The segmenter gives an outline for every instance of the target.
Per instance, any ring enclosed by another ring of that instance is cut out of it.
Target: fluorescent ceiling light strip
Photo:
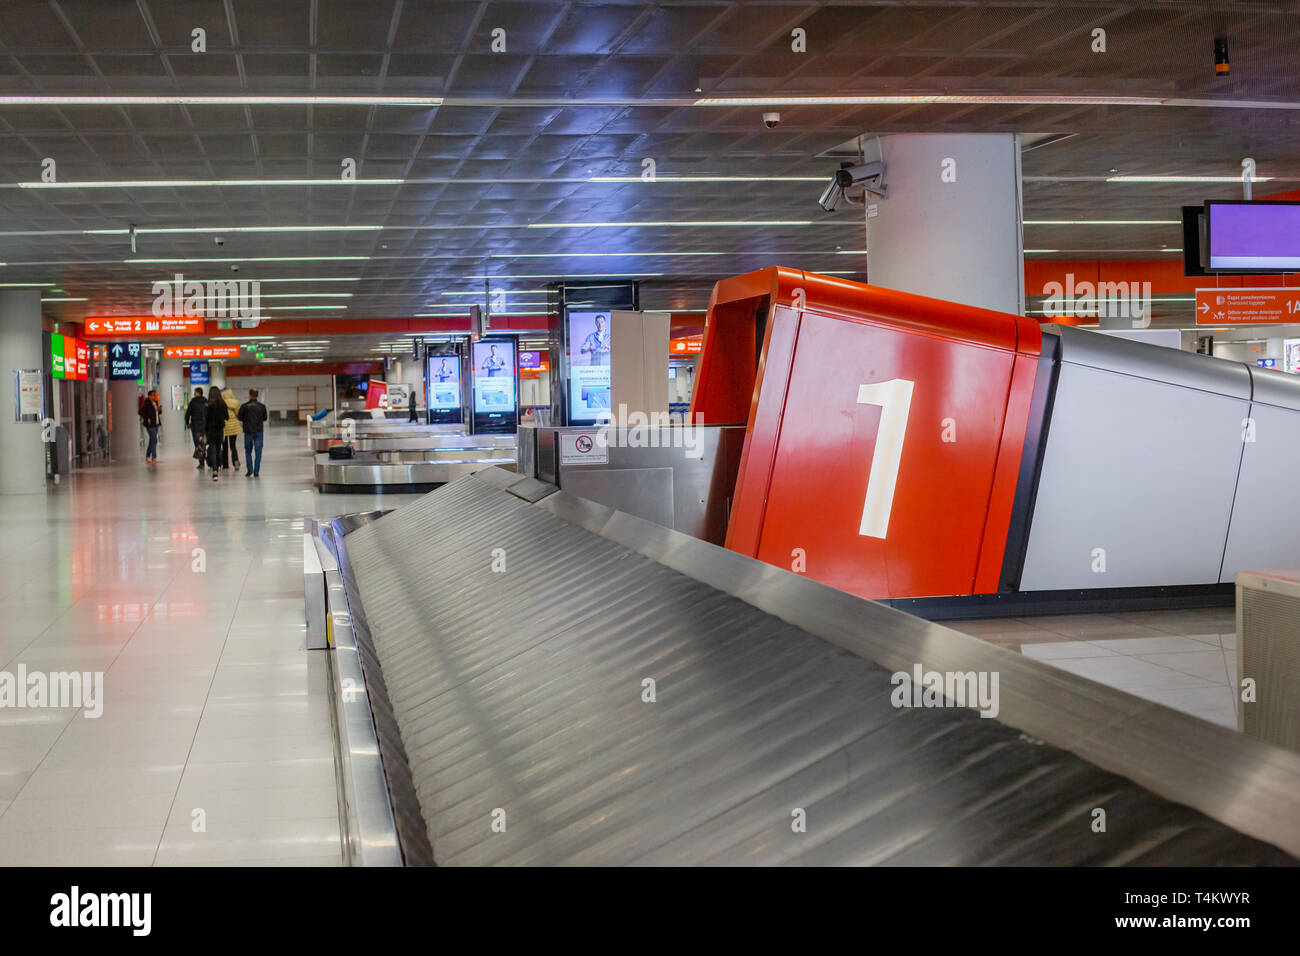
[[[693,105],[705,107],[775,106],[872,105],[983,104],[1006,105],[1108,105],[1159,106],[1164,104],[1164,99],[1152,97],[1117,96],[1008,95],[931,94],[888,94],[880,95],[776,96],[703,97],[694,101]]]
[[[1236,183],[1242,181],[1242,176],[1193,176],[1171,175],[1166,176],[1158,175],[1118,175],[1106,177],[1106,182],[1123,183]],[[1252,182],[1265,182],[1272,181],[1274,177],[1252,176]]]
[[[759,252],[750,253],[740,252],[736,253],[726,252],[681,252],[673,251],[653,252],[579,252],[490,254],[489,258],[515,258],[593,258],[670,257],[679,256],[683,257],[737,255],[773,255],[769,253]]]
[[[544,300],[542,301],[507,301],[507,307],[545,307],[550,304]],[[459,303],[449,303],[429,302],[424,304],[426,308],[441,308],[464,309],[469,306]]]
[[[467,280],[499,279],[503,281],[510,281],[514,279],[567,279],[590,278],[623,278],[656,277],[665,275],[664,273],[652,272],[650,273],[614,273],[592,274],[569,274],[559,275],[551,274],[506,276],[486,275],[471,275],[462,277]]]
[[[342,232],[379,231],[385,228],[379,225],[301,225],[297,226],[184,227],[140,227],[135,230],[136,235],[155,234],[246,233]],[[101,230],[82,230],[83,235],[130,235],[130,229],[103,229]]]
[[[70,297],[66,298],[55,298],[51,297],[49,298],[44,297],[39,300],[43,303],[70,302],[84,302],[89,300],[86,298],[74,298]]]
[[[546,276],[464,276],[464,278],[498,278],[504,282],[508,282],[514,278],[639,278],[649,276],[663,276],[663,272],[572,272],[565,274],[546,274]]]
[[[0,283],[0,288],[54,288],[54,283],[49,283],[12,282],[14,283]]]
[[[301,278],[259,278],[255,281],[262,283],[312,282],[355,282],[360,281],[360,277],[305,277]],[[220,281],[229,281],[229,276],[218,279],[192,280],[201,282]],[[306,295],[313,295],[318,293],[302,293]]]
[[[702,183],[725,182],[816,182],[825,183],[827,176],[722,176],[692,175],[643,177],[634,175],[628,176],[591,176],[586,182],[597,183]]]
[[[529,294],[546,293],[551,290],[538,288],[540,289],[511,290],[495,289],[490,289],[490,294]],[[481,296],[484,294],[483,290],[478,290],[474,291],[445,291],[440,293],[440,295],[447,296]]]
[[[257,186],[261,187],[335,185],[353,186],[378,185],[400,185],[407,181],[403,179],[371,178],[360,178],[349,180],[336,178],[304,179],[193,180],[167,180],[52,182],[26,181],[12,184],[21,189],[102,189],[125,188],[177,188]]]
[[[349,305],[340,304],[320,304],[316,305],[278,305],[266,307],[265,311],[281,311],[294,310],[305,311],[328,310],[343,310],[349,308]]]
[[[315,293],[311,292],[274,294],[263,294],[259,292],[258,299],[295,299],[324,297],[329,298],[350,298],[353,293]],[[213,296],[195,297],[197,301],[208,302],[225,301],[227,297],[212,295]],[[159,280],[159,282],[166,282],[170,285],[170,280]],[[219,281],[237,281],[235,280],[215,280]]]
[[[274,299],[328,298],[350,298],[354,293],[316,292],[286,293],[259,293],[259,298]]]
[[[327,261],[368,261],[372,257],[360,255],[346,255],[342,256],[295,256],[273,257],[235,257],[213,258],[142,258],[119,260],[125,264],[165,264],[188,263],[237,263],[270,262]]]
[[[490,314],[493,316],[513,316],[536,317],[541,318],[546,317],[546,313],[533,311],[507,311],[503,312],[494,312]],[[436,318],[468,316],[468,311],[463,311],[458,313],[454,312],[448,313],[418,313],[413,317]]]
[[[1023,225],[1029,226],[1058,225],[1181,225],[1181,220],[1149,220],[1096,219],[1092,220],[1024,220]]]
[[[1156,302],[1195,302],[1195,296],[1182,297],[1174,296],[1164,297],[1160,296],[1152,296],[1149,301]],[[1053,298],[1054,294],[1044,293],[1030,293],[1030,298]],[[1076,296],[1081,300],[1089,298],[1096,298],[1093,296]],[[1103,293],[1100,297],[1104,299],[1108,296]]]
[[[815,224],[813,220],[778,220],[724,221],[660,221],[638,222],[545,222],[529,224],[527,228],[534,229],[621,228],[686,228],[779,226],[803,226]],[[858,225],[858,223],[847,220],[816,220],[817,224]]]
[[[328,95],[278,95],[256,94],[222,95],[127,95],[107,94],[85,95],[53,94],[0,94],[0,106],[102,106],[163,105],[200,106],[209,105],[265,106],[276,105],[335,105],[429,107],[441,105],[443,98],[422,96]]]
[[[1024,249],[1021,251],[1025,254],[1039,254],[1056,253],[1061,250],[1056,249]]]

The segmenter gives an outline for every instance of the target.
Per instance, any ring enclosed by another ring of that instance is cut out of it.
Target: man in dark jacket
[[[206,415],[207,403],[204,397],[202,388],[195,388],[194,395],[187,407],[185,415],[186,426],[190,429],[194,445],[196,449],[203,445],[206,427]],[[202,470],[204,466],[204,459],[200,457],[197,470]]]
[[[160,418],[156,392],[151,390],[137,411],[148,436],[148,443],[146,451],[146,463],[157,463],[157,450]]]
[[[260,465],[263,446],[264,424],[268,417],[268,409],[258,399],[258,389],[249,389],[249,400],[240,406],[236,416],[243,429],[245,455],[246,477],[260,477]]]

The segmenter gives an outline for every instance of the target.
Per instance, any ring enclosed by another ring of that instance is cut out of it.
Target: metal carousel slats
[[[724,864],[1272,864],[1294,862],[1291,855],[1186,805],[1179,753],[1138,781],[1119,760],[1091,761],[1078,753],[1151,746],[1151,735],[1216,729],[896,611],[829,588],[503,472],[489,471],[458,480],[344,536],[354,614],[362,617],[435,859],[440,864]],[[896,708],[890,674],[915,663],[929,670],[999,670],[1002,717],[990,720],[967,708]],[[1300,798],[1281,791],[1300,776],[1300,756],[1242,741],[1248,752],[1234,758],[1256,787],[1293,806]],[[1107,832],[1092,832],[1092,813],[1107,810]],[[647,679],[654,680],[655,701],[642,700]],[[504,810],[505,831],[492,827]]]

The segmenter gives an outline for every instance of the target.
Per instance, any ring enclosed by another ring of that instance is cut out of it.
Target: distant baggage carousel
[[[353,441],[354,454],[352,458],[331,458],[328,451],[315,452],[314,483],[321,493],[343,493],[426,492],[448,482],[486,468],[497,466],[513,471],[516,467],[516,437],[512,435],[480,435],[443,434],[414,438],[359,438]]]

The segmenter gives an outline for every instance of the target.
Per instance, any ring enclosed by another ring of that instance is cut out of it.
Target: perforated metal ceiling
[[[763,129],[760,106],[691,106],[699,96],[938,93],[1119,96],[1227,100],[1300,100],[1293,5],[1267,2],[1202,3],[569,3],[411,2],[407,0],[133,0],[6,0],[0,7],[0,87],[5,94],[336,94],[447,97],[441,106],[173,105],[15,106],[0,107],[0,281],[46,283],[88,303],[46,304],[57,318],[146,309],[150,282],[180,270],[195,278],[227,278],[236,259],[240,278],[356,278],[348,283],[292,283],[262,290],[302,296],[263,302],[277,317],[407,316],[430,311],[500,275],[506,288],[538,288],[549,275],[641,274],[647,308],[702,308],[716,278],[773,264],[862,275],[864,232],[859,208],[826,214],[815,205],[821,182],[665,182],[673,176],[826,177],[838,163],[824,153],[865,132],[995,130],[1077,135],[1024,153],[1026,220],[1177,219],[1180,204],[1241,195],[1236,184],[1106,184],[1108,173],[1237,175],[1241,156],[1253,156],[1275,192],[1300,182],[1300,111],[1278,108],[989,104],[782,107],[779,128]],[[1175,224],[1025,227],[1031,258],[1169,258],[1182,239]],[[54,159],[58,181],[339,179],[343,160],[355,160],[357,178],[403,180],[395,184],[117,188],[20,188],[41,179],[44,159]],[[537,228],[537,223],[696,223],[760,219],[772,225]],[[1231,37],[1232,76],[1214,77],[1213,37]],[[230,232],[242,227],[307,226],[376,227],[333,232]],[[592,177],[641,176],[647,157],[655,161],[658,182],[592,183]],[[285,255],[364,257],[331,261],[255,262]],[[791,51],[793,29],[806,30],[807,53]],[[206,30],[206,53],[191,50],[193,29]],[[1091,52],[1096,28],[1106,30],[1106,53]],[[505,51],[492,51],[496,30],[504,30]],[[141,228],[134,256],[125,229]],[[156,228],[190,228],[192,233],[148,233]]]

